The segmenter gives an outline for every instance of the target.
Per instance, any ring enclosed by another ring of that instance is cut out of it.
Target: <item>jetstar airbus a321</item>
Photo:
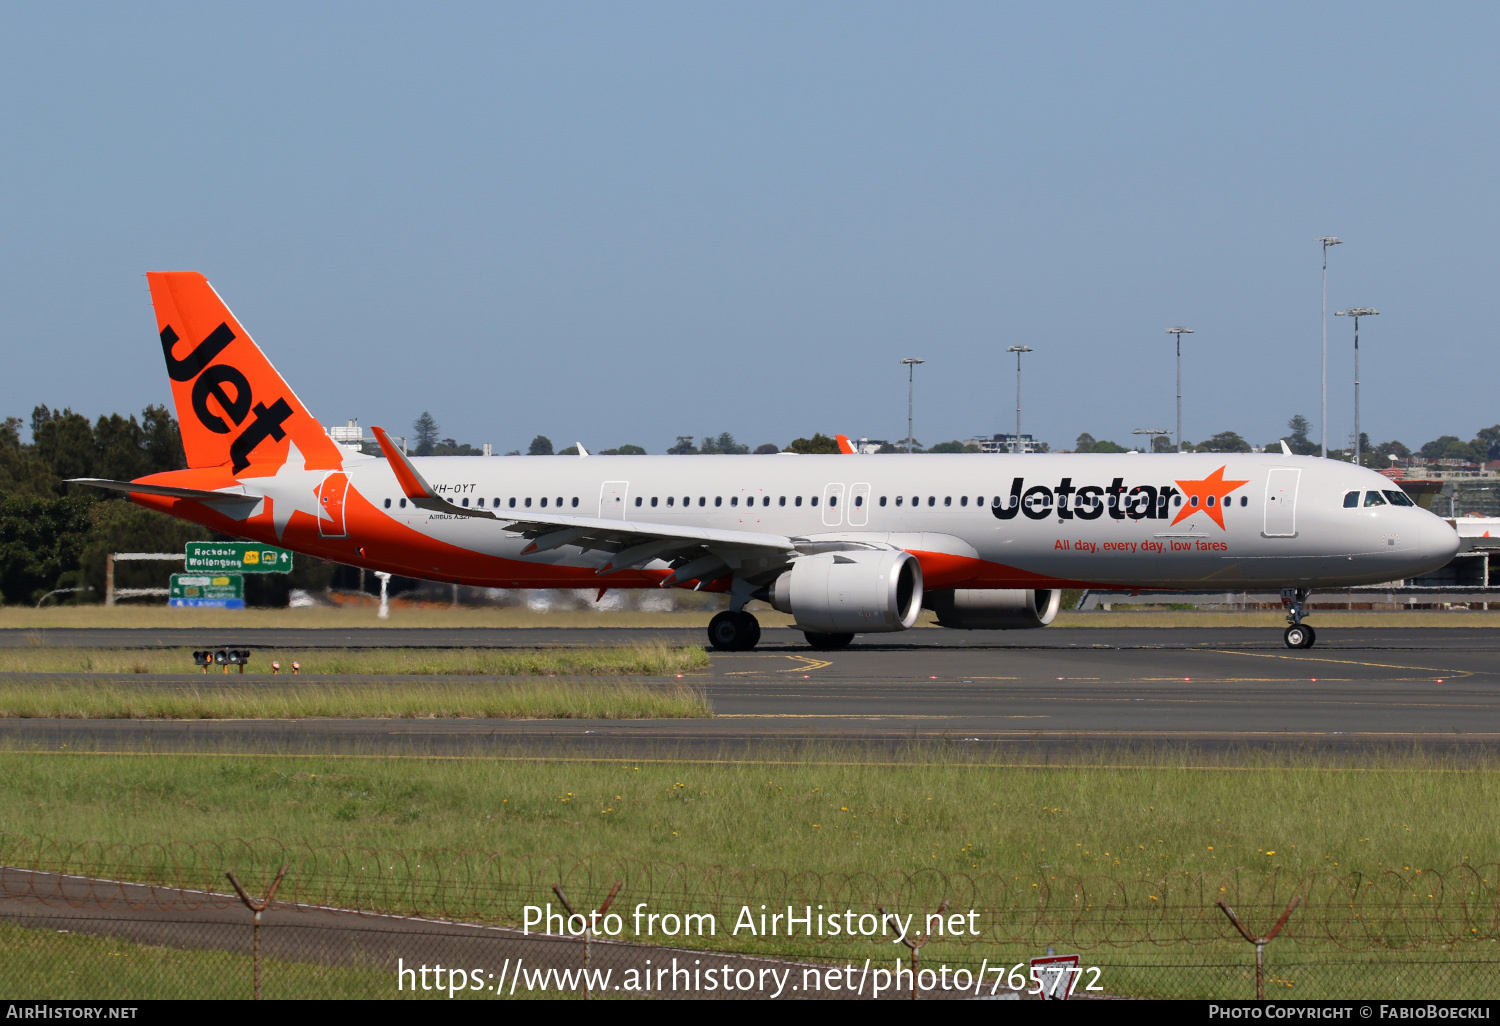
[[[729,593],[729,605],[708,626],[711,645],[728,650],[753,648],[761,630],[744,605],[756,598],[790,614],[815,649],[845,646],[857,634],[906,630],[925,606],[945,628],[1000,629],[1046,626],[1055,617],[1062,588],[1218,589],[1281,588],[1291,604],[1286,645],[1310,648],[1316,635],[1303,621],[1310,589],[1391,581],[1446,565],[1460,544],[1455,531],[1374,471],[1334,461],[1281,454],[969,455],[796,455],[668,457],[586,455],[525,458],[407,457],[376,427],[383,460],[336,444],[291,390],[201,273],[173,272],[147,275],[189,468],[125,482],[88,479],[89,484],[125,491],[140,505],[222,532],[354,566],[442,582],[506,588],[692,588]]]

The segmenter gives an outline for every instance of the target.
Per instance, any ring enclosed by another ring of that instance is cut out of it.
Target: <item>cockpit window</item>
[[[1359,506],[1360,492],[1356,490],[1347,492],[1344,496],[1343,503],[1343,508],[1356,508]]]
[[[1364,505],[1366,507],[1385,505],[1386,502],[1379,491],[1371,490],[1365,492]]]
[[[1384,495],[1392,505],[1399,506],[1415,506],[1415,504],[1405,492],[1400,490],[1383,490]]]

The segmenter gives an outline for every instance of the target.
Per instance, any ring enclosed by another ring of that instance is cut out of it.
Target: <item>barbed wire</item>
[[[24,872],[0,872],[0,899],[23,899],[55,906],[177,910],[224,908],[239,904],[225,886],[225,870],[233,869],[249,890],[263,892],[282,864],[290,867],[278,899],[292,905],[498,925],[521,925],[524,905],[557,904],[551,888],[560,884],[579,906],[594,907],[620,882],[619,909],[626,914],[642,902],[652,911],[710,913],[727,928],[745,909],[815,914],[874,913],[877,907],[921,919],[947,900],[951,910],[974,911],[978,932],[947,936],[947,944],[1043,945],[1060,939],[1081,950],[1153,945],[1210,945],[1238,938],[1215,902],[1225,901],[1253,928],[1269,927],[1295,894],[1302,902],[1281,937],[1356,950],[1396,951],[1495,940],[1500,936],[1500,864],[1359,872],[1253,867],[1131,875],[954,873],[933,869],[843,873],[712,866],[594,856],[385,849],[293,844],[266,837],[198,842],[112,844],[0,833],[0,865]],[[869,937],[825,934],[799,938],[811,945],[840,945]]]

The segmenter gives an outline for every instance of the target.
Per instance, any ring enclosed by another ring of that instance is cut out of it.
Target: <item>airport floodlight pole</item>
[[[1360,465],[1361,446],[1359,410],[1360,388],[1359,355],[1359,317],[1364,316],[1375,316],[1380,312],[1373,308],[1359,307],[1336,311],[1336,316],[1347,316],[1353,318],[1354,328],[1354,462],[1356,466]]]
[[[1172,433],[1167,429],[1146,429],[1138,428],[1133,430],[1133,434],[1151,436],[1151,440],[1148,444],[1148,451],[1154,451],[1154,444],[1156,436],[1167,436]]]
[[[1327,251],[1332,246],[1342,244],[1342,240],[1336,237],[1321,237],[1317,240],[1322,244],[1322,412],[1320,455],[1326,458],[1327,452],[1327,430],[1328,414],[1327,391]]]
[[[1177,420],[1176,431],[1177,451],[1182,453],[1182,388],[1181,365],[1181,338],[1183,334],[1194,333],[1192,329],[1180,325],[1169,328],[1166,333],[1174,334],[1176,342],[1177,381]]]
[[[1032,352],[1032,348],[1022,345],[1014,345],[1007,348],[1007,352],[1016,354],[1017,364],[1016,405],[1016,427],[1012,447],[1012,453],[1019,453],[1021,441],[1021,360],[1022,354]]]
[[[913,452],[914,446],[913,413],[914,378],[914,366],[924,363],[924,359],[914,358],[903,358],[900,363],[908,366],[909,372],[908,421],[907,452]]]

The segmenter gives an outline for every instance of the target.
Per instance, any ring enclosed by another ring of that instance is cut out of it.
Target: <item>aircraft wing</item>
[[[442,514],[497,521],[506,530],[532,538],[532,544],[523,549],[523,556],[567,545],[612,552],[611,559],[596,572],[603,576],[660,559],[675,560],[675,570],[662,584],[692,580],[709,581],[742,564],[746,556],[764,559],[763,566],[779,568],[790,558],[809,550],[821,551],[825,546],[786,535],[531,512],[515,515],[508,512],[460,506],[437,494],[381,427],[372,429],[408,500],[419,508]],[[868,547],[851,542],[840,547]]]

